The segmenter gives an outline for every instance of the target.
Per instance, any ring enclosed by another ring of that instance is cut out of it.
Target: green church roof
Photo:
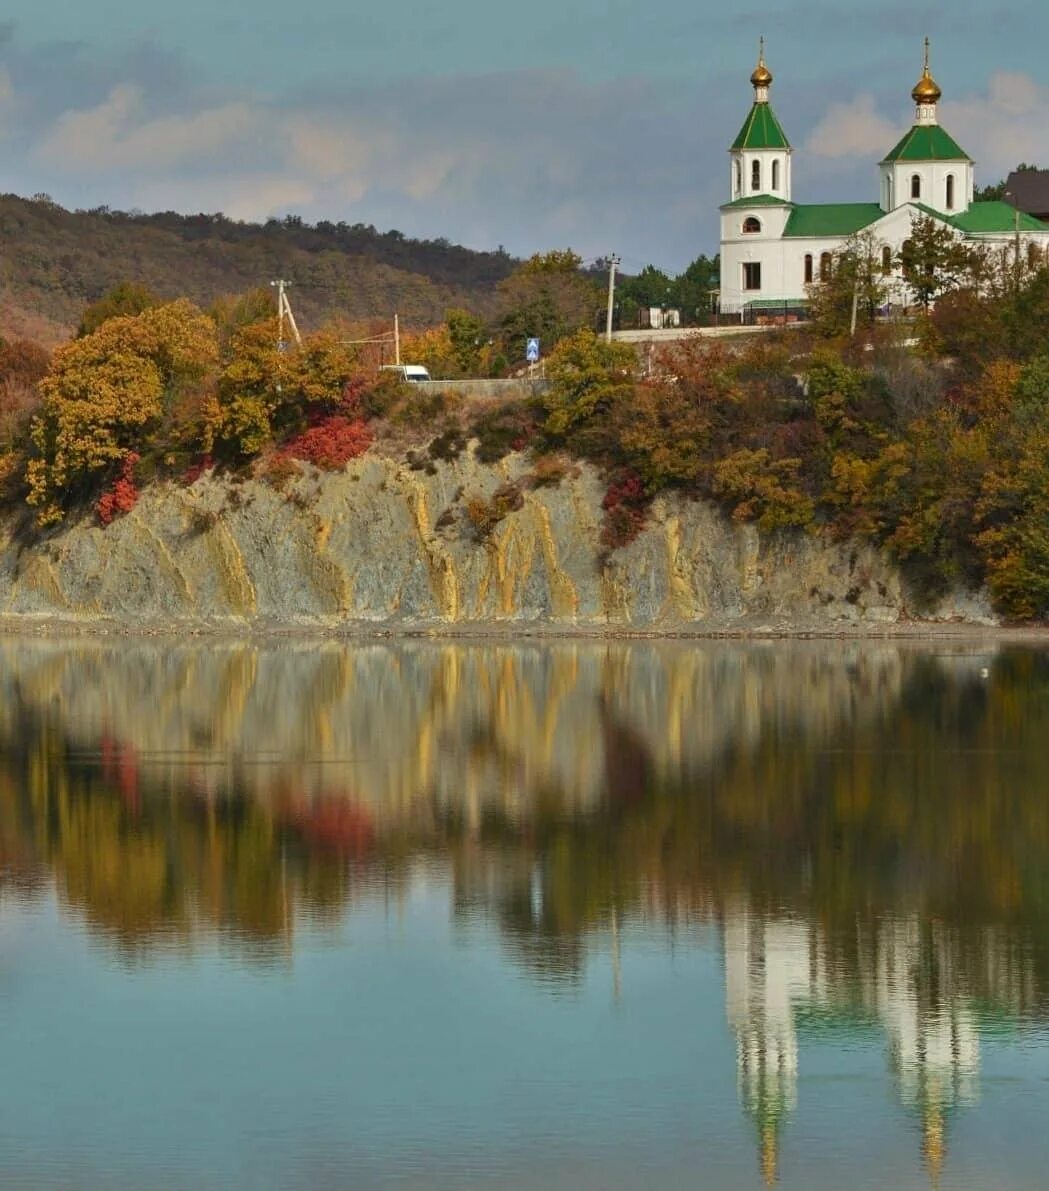
[[[754,206],[781,206],[790,207],[794,206],[789,200],[771,195],[762,193],[736,199],[721,205],[721,210],[736,208],[744,208]]]
[[[834,204],[803,204],[795,205],[785,227],[784,237],[827,237],[852,235],[883,217],[885,213],[878,203],[838,203]]]
[[[731,150],[780,149],[790,149],[789,143],[770,105],[766,102],[755,102],[739,134],[731,146]]]
[[[903,137],[884,159],[885,163],[899,161],[971,161],[969,157],[943,128],[938,125],[914,125]]]
[[[1017,227],[1016,208],[1002,201],[973,202],[966,212],[950,217],[950,223],[964,233],[976,234],[1014,232]],[[1020,231],[1049,231],[1049,224],[1021,211],[1018,225]]]

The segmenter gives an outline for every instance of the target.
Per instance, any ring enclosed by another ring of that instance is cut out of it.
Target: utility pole
[[[302,339],[286,292],[291,283],[283,279],[271,281],[271,286],[277,289],[278,311],[278,350],[283,351],[285,343],[284,336],[285,319],[290,327],[297,345],[301,347]]]
[[[395,356],[395,364],[399,367],[401,363],[400,344],[399,314],[394,313],[394,334]]]
[[[620,258],[613,253],[609,258],[609,280],[606,331],[606,342],[611,342],[612,338],[615,280],[617,266],[620,264]]]
[[[1011,199],[1014,206],[1014,287],[1019,290],[1020,274],[1020,210],[1017,197],[1012,191],[1005,191],[1003,197],[1007,199]]]

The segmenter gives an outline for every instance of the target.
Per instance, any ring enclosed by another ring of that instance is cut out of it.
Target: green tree
[[[524,362],[527,337],[539,336],[547,353],[562,339],[592,324],[601,302],[600,287],[581,270],[581,258],[570,250],[559,250],[534,256],[517,268],[498,288],[499,313],[497,323],[501,348],[510,361]]]
[[[483,320],[467,311],[460,309],[452,309],[447,312],[445,320],[453,358],[459,375],[465,377],[475,377],[480,374],[482,367],[482,359],[486,351],[488,336]]]
[[[973,253],[959,238],[954,229],[940,220],[923,214],[912,217],[911,235],[903,244],[899,258],[905,279],[918,303],[927,310],[939,295],[964,285],[971,278],[973,267]]]
[[[588,443],[584,432],[609,416],[618,403],[628,401],[633,391],[637,362],[634,350],[630,345],[615,342],[609,343],[589,330],[581,330],[558,345],[547,361],[548,391],[540,398],[545,417],[541,431],[550,444],[557,445],[572,439],[581,453],[593,453],[593,443]]]
[[[208,309],[208,313],[214,320],[218,330],[220,344],[224,352],[228,349],[234,336],[241,329],[254,324],[273,321],[275,309],[275,302],[272,289],[265,287],[258,287],[239,295],[227,295],[217,299]]]
[[[652,307],[666,307],[672,305],[672,281],[666,273],[650,264],[636,275],[622,276],[617,282],[616,297],[620,310],[621,321],[624,326],[635,325],[639,310]]]
[[[101,298],[87,306],[83,311],[77,331],[77,337],[83,337],[95,331],[106,321],[112,318],[139,314],[146,310],[159,305],[161,300],[147,287],[133,282],[125,281],[116,286]]]
[[[717,289],[720,283],[720,259],[718,254],[711,258],[700,254],[671,284],[671,305],[681,310],[683,317],[689,322],[704,317],[711,309],[711,291]]]
[[[884,268],[884,250],[886,246],[869,232],[862,232],[849,238],[841,249],[834,254],[829,275],[807,287],[810,311],[815,329],[824,337],[836,337],[849,333],[855,310],[856,326],[862,328],[871,326],[887,300],[889,278]]]

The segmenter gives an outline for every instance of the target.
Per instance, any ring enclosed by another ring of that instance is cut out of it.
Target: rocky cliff
[[[146,492],[133,512],[104,530],[88,519],[68,524],[44,540],[26,546],[11,523],[0,528],[0,615],[6,618],[111,621],[127,627],[213,626],[351,628],[417,628],[504,624],[523,627],[617,629],[642,631],[817,630],[852,625],[893,623],[912,616],[899,573],[870,546],[835,545],[805,534],[762,535],[754,527],[734,525],[709,505],[672,498],[656,501],[648,526],[635,542],[604,560],[600,542],[602,486],[586,468],[551,487],[522,488],[522,502],[481,538],[467,511],[527,474],[527,461],[513,456],[494,468],[466,456],[426,472],[372,453],[338,474],[307,472],[280,491],[261,481],[236,482],[205,476],[189,486],[159,485]],[[977,601],[958,601],[936,615],[987,622],[988,610]]]

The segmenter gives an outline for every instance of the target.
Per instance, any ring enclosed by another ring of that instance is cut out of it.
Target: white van
[[[381,371],[398,373],[399,379],[410,383],[429,382],[431,377],[426,367],[420,365],[406,364],[399,365],[382,365]]]

